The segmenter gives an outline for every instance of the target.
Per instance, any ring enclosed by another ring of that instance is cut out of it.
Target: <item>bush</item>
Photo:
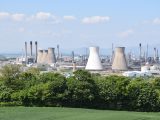
[[[104,77],[99,74],[92,74],[85,70],[78,70],[74,73],[72,77],[66,78],[62,75],[58,73],[52,73],[52,72],[40,74],[37,69],[31,69],[25,72],[20,72],[19,69],[13,70],[14,66],[8,66],[1,69],[2,75],[0,78],[0,106],[15,106],[19,105],[28,106],[59,106],[80,107],[102,109],[126,110],[141,111],[160,111],[160,79],[158,78],[147,79],[139,78],[133,78],[133,79],[125,77],[119,76],[110,76]]]

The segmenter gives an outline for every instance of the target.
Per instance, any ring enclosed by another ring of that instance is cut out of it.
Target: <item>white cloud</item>
[[[38,20],[44,20],[53,19],[55,17],[50,13],[44,12],[40,12],[35,15],[33,16]]]
[[[153,24],[160,24],[160,18],[156,18],[153,20]]]
[[[25,19],[25,15],[24,14],[20,14],[18,13],[16,14],[12,14],[11,16],[14,21],[23,21]]]
[[[125,31],[119,33],[119,35],[118,33],[119,37],[125,38],[130,36],[130,35],[134,34],[134,30],[130,29]]]
[[[48,12],[39,12],[27,18],[28,21],[38,21],[36,20],[40,21],[44,21],[52,24],[56,24],[60,23],[61,20],[56,16],[55,16],[52,14]]]
[[[2,20],[10,17],[10,14],[7,12],[0,12],[0,20]]]
[[[21,22],[26,21],[34,22],[35,21],[46,21],[50,23],[57,24],[55,23],[60,23],[60,19],[52,14],[48,12],[39,12],[35,14],[31,15],[27,15],[19,13],[12,13],[4,12],[0,12],[0,20],[5,20],[7,19],[11,21]]]
[[[73,21],[71,20],[76,20],[76,17],[74,16],[63,16],[63,19],[66,20]]]
[[[89,17],[86,17],[82,19],[82,23],[87,24],[91,24],[102,23],[110,21],[110,17],[106,16],[93,16]]]

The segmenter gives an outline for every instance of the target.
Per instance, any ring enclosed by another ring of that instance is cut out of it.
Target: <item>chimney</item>
[[[27,64],[27,42],[25,42],[25,58]]]
[[[141,42],[139,45],[139,51],[140,49],[139,53],[140,51],[140,55],[139,58],[141,62],[142,53]]]
[[[35,42],[35,63],[37,63],[37,58],[38,50],[38,46],[36,45],[38,45],[36,40]]]
[[[156,61],[156,57],[157,57],[156,53],[156,51],[157,53],[156,48],[154,48],[154,61]]]
[[[32,41],[30,41],[30,56],[32,56]]]
[[[148,45],[147,43],[147,47],[146,56],[146,63],[148,59]]]
[[[58,61],[60,56],[59,49],[59,45],[57,45],[57,59]]]
[[[99,55],[99,47],[90,47],[89,49],[90,51],[88,61],[85,69],[88,70],[103,70],[103,65],[102,67],[101,61]]]
[[[72,62],[74,62],[74,51],[72,51]]]

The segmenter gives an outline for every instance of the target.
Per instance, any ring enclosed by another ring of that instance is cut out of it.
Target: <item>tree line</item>
[[[120,76],[102,76],[98,74],[92,74],[85,70],[78,70],[74,72],[72,76],[66,78],[66,77],[59,73],[53,72],[41,73],[37,68],[31,68],[24,72],[22,71],[21,66],[15,65],[4,65],[0,70],[0,106],[51,106],[74,107],[88,108],[101,109],[121,110],[140,111],[160,111],[160,78],[132,78]]]

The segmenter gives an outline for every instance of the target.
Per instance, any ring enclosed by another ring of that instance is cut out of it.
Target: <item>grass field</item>
[[[98,110],[82,109],[70,108],[66,108],[46,107],[0,107],[0,120],[160,120],[160,113],[149,113],[135,112],[117,111]]]

